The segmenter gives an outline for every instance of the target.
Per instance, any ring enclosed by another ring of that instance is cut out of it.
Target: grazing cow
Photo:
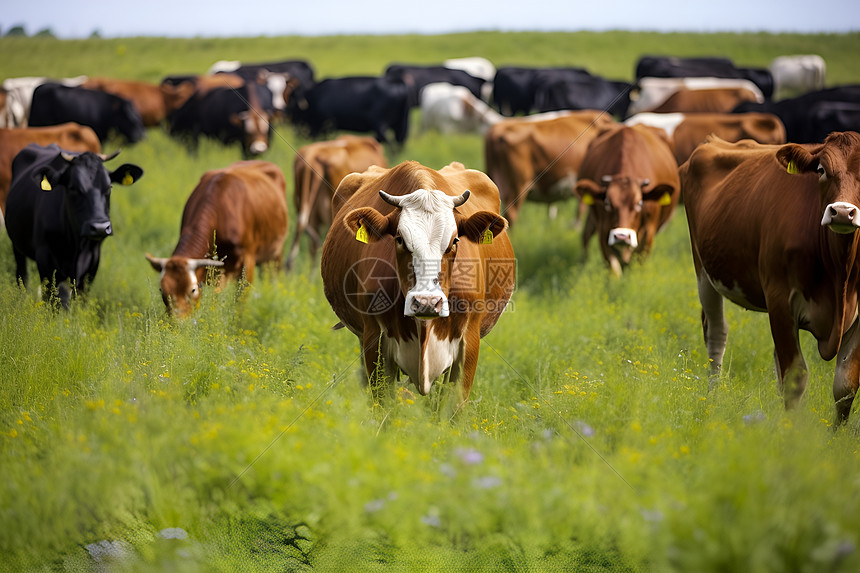
[[[798,94],[825,89],[826,66],[825,61],[820,55],[805,55],[780,56],[774,59],[769,67],[774,79],[775,87],[774,99],[781,99],[791,94]]]
[[[724,316],[723,297],[747,309],[768,312],[774,346],[778,385],[788,409],[797,406],[809,378],[797,331],[806,330],[816,337],[819,355],[827,361],[837,357],[833,388],[838,423],[847,421],[860,378],[860,323],[857,318],[860,275],[857,233],[860,206],[860,135],[853,132],[832,133],[822,144],[765,146],[746,141],[731,144],[715,139],[699,147],[679,170],[687,214],[702,311],[703,332],[714,375],[720,370],[726,345],[728,327]]]
[[[589,143],[605,127],[616,123],[608,114],[594,110],[585,111],[557,112],[504,120],[492,126],[484,137],[486,174],[498,185],[508,221],[513,225],[525,200],[550,203],[575,197],[574,190],[581,163]]]
[[[385,382],[391,385],[403,370],[421,395],[428,395],[435,380],[447,372],[446,378],[455,383],[460,379],[461,400],[467,400],[476,371],[481,337],[489,333],[507,305],[515,285],[515,261],[504,218],[499,214],[499,194],[494,184],[483,174],[455,162],[437,171],[409,160],[390,169],[376,168],[347,176],[339,185],[333,203],[333,223],[323,247],[321,270],[325,294],[338,318],[359,340],[368,378],[375,399],[380,398]]]
[[[580,76],[564,77],[548,81],[544,81],[536,86],[534,100],[534,109],[539,113],[552,111],[594,109],[603,110],[614,116],[625,117],[630,103],[630,96],[631,84],[624,81],[614,81],[595,76],[578,75]]]
[[[152,127],[159,126],[164,120],[166,116],[165,102],[159,86],[148,82],[103,78],[88,78],[81,86],[87,89],[98,90],[116,95],[130,101],[140,115],[145,127]]]
[[[636,87],[631,94],[631,101],[627,111],[629,115],[646,112],[654,112],[664,105],[668,99],[681,89],[692,90],[741,89],[751,93],[756,97],[750,101],[762,102],[766,101],[761,91],[754,83],[747,79],[702,77],[664,78],[645,77],[639,80]],[[676,110],[696,112],[704,110]]]
[[[2,81],[2,90],[5,95],[5,104],[0,109],[0,127],[27,127],[31,109],[34,90],[39,86],[47,82],[59,83],[71,87],[79,86],[87,79],[85,75],[72,78],[60,79],[52,79],[45,77],[28,77],[8,78]]]
[[[56,126],[29,128],[0,129],[0,227],[4,219],[5,205],[12,178],[12,164],[16,155],[29,144],[34,143],[45,146],[55,142],[63,150],[75,152],[89,151],[95,153],[101,153],[101,144],[95,133],[91,128],[74,123],[67,123]]]
[[[443,66],[423,66],[396,64],[387,66],[384,76],[390,80],[402,82],[406,85],[408,90],[410,107],[416,107],[420,105],[420,92],[427,84],[442,82],[466,87],[475,97],[481,98],[485,81],[481,78],[476,77],[461,69],[453,69]]]
[[[812,92],[795,97],[774,102],[767,102],[760,104],[748,102],[738,105],[732,112],[756,112],[771,113],[778,116],[785,126],[788,141],[798,143],[822,143],[826,137],[832,130],[843,131],[856,129],[850,121],[850,114],[846,116],[850,122],[839,129],[839,124],[834,125],[832,120],[838,119],[838,115],[831,115],[828,125],[823,128],[831,130],[825,132],[815,119],[815,109],[820,108],[827,108],[826,102],[841,102],[849,104],[857,104],[860,100],[860,84],[839,86],[819,91]]]
[[[705,57],[683,58],[667,56],[643,56],[637,63],[635,73],[636,81],[648,77],[670,78],[693,77],[738,78],[748,79],[756,84],[765,98],[771,98],[774,90],[774,80],[769,70],[762,68],[752,68],[736,67],[730,59],[719,57]]]
[[[650,252],[656,234],[672,216],[680,196],[680,186],[676,164],[668,137],[663,130],[644,125],[610,127],[590,143],[581,165],[576,190],[584,204],[590,205],[582,242],[585,248],[594,232],[598,234],[602,254],[614,273],[620,277],[623,267],[629,263],[634,252],[645,256]]]
[[[359,77],[327,78],[305,92],[300,86],[288,105],[288,114],[296,125],[307,129],[311,139],[318,139],[322,134],[335,130],[343,130],[359,132],[372,132],[380,143],[388,143],[388,129],[393,129],[395,140],[398,144],[404,143],[408,134],[409,122],[409,109],[407,88],[403,82],[381,77]]]
[[[591,77],[590,73],[582,68],[536,68],[507,66],[499,68],[493,80],[493,104],[504,116],[513,116],[519,114],[529,114],[534,109],[536,92],[541,85],[551,84],[559,80],[570,78],[574,79]]]
[[[54,83],[47,83],[39,86],[34,91],[29,123],[31,127],[56,125],[68,122],[74,122],[91,127],[103,143],[115,130],[129,142],[134,143],[144,139],[146,132],[141,117],[130,101],[110,93],[78,87],[70,87]]]
[[[242,77],[234,74],[221,73],[211,76],[169,76],[164,78],[159,86],[165,106],[165,112],[168,120],[172,118],[173,113],[180,109],[187,101],[193,97],[199,100],[206,96],[211,90],[217,88],[238,89],[244,86],[246,82]]]
[[[200,135],[215,139],[225,144],[240,142],[244,159],[267,152],[269,144],[271,114],[267,111],[271,106],[271,95],[265,87],[255,83],[248,83],[238,88],[213,88],[200,97],[195,96],[187,100],[184,105],[170,116],[170,135],[185,141],[191,151],[196,151]]]
[[[67,152],[55,144],[44,146],[29,144],[13,160],[13,178],[6,204],[7,231],[12,244],[16,265],[16,276],[23,285],[27,282],[27,258],[36,260],[41,281],[56,285],[59,301],[67,308],[73,289],[83,293],[95,276],[99,265],[101,243],[112,231],[110,216],[110,192],[112,183],[131,184],[143,175],[142,168],[132,164],[125,164],[110,172],[102,164],[120,152],[107,156],[89,152],[77,153]]]
[[[147,254],[146,258],[155,270],[161,273],[161,291],[168,313],[187,317],[200,297],[200,285],[204,282],[206,268],[213,266],[224,267],[223,280],[241,277],[243,270],[248,283],[253,282],[255,265],[270,261],[280,262],[284,242],[287,232],[286,184],[282,171],[272,163],[257,160],[236,162],[225,168],[206,171],[188,199],[183,212],[179,240],[170,258],[158,258]],[[216,254],[221,260],[206,258]]]
[[[474,96],[467,88],[442,82],[426,85],[421,93],[421,107],[422,129],[427,130],[435,129],[443,133],[485,133],[489,127],[505,118],[487,104]]]
[[[302,234],[307,233],[311,239],[310,250],[312,260],[316,257],[316,251],[322,244],[322,231],[331,225],[331,198],[342,179],[352,172],[362,172],[374,165],[382,167],[388,166],[382,147],[374,138],[352,135],[341,135],[336,140],[316,142],[302,147],[297,151],[294,163],[294,203],[297,215],[297,222],[293,241],[286,263],[287,269],[291,268],[299,249],[299,242]]]
[[[627,125],[643,124],[663,129],[672,141],[676,160],[679,166],[686,161],[694,149],[712,134],[726,141],[733,142],[743,139],[750,139],[765,144],[781,144],[786,142],[785,129],[780,119],[775,115],[762,113],[748,113],[742,114],[720,113],[716,114],[702,113],[687,114],[683,113],[656,113],[644,112],[631,117],[623,122]]]

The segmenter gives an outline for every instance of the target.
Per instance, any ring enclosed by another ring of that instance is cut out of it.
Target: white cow
[[[226,73],[233,72],[238,69],[241,65],[241,61],[235,60],[231,61],[223,60],[219,60],[212,65],[207,72],[207,75],[213,75],[217,73]]]
[[[817,55],[794,55],[790,56],[781,56],[774,59],[769,67],[774,79],[775,97],[780,98],[796,92],[804,93],[823,89],[825,85],[826,65],[824,59]]]
[[[763,103],[765,99],[759,87],[753,82],[747,79],[702,77],[662,78],[654,77],[644,77],[639,80],[638,95],[631,94],[631,101],[628,111],[628,115],[651,111],[657,108],[681,88],[692,90],[704,90],[728,88],[742,88],[748,90],[754,94],[757,102]]]
[[[27,127],[34,92],[37,87],[45,83],[54,82],[71,87],[76,87],[88,80],[87,76],[82,75],[73,78],[55,79],[44,77],[29,77],[9,78],[2,81],[2,88],[6,93],[6,108],[0,111],[0,127],[6,128],[17,127]]]
[[[434,129],[444,133],[483,133],[492,125],[504,118],[486,103],[473,95],[466,87],[441,82],[429,84],[423,88],[420,94],[420,100],[422,116],[422,130]]]

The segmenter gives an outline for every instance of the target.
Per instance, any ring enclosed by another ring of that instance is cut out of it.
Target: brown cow
[[[461,400],[467,400],[476,370],[481,337],[490,332],[510,299],[515,279],[514,253],[506,232],[507,221],[501,216],[498,189],[486,175],[455,162],[437,171],[409,160],[390,169],[373,167],[363,173],[350,174],[340,183],[333,201],[334,219],[322,249],[321,270],[325,293],[337,317],[359,338],[373,397],[378,399],[386,381],[390,388],[402,369],[423,396],[429,393],[435,380],[445,373],[450,381],[460,380]]]
[[[688,89],[683,87],[667,98],[665,102],[650,111],[657,113],[684,112],[713,113],[729,113],[737,106],[744,102],[759,102],[760,100],[757,94],[750,90],[745,88]]]
[[[765,144],[782,144],[786,142],[785,128],[781,120],[774,114],[753,112],[747,113],[656,113],[644,112],[635,115],[624,121],[625,125],[643,124],[664,129],[673,143],[674,152],[678,166],[686,161],[694,149],[706,139],[708,135],[714,135],[726,141],[732,142],[749,139]]]
[[[634,252],[646,255],[650,252],[656,234],[671,217],[680,198],[680,187],[676,164],[668,138],[663,130],[644,125],[612,127],[592,141],[582,162],[576,192],[585,204],[590,205],[583,240],[584,250],[595,231],[599,235],[601,252],[615,274],[620,276],[623,267],[629,263]]]
[[[331,224],[331,198],[342,179],[347,175],[354,172],[362,172],[374,164],[384,168],[388,166],[382,146],[374,138],[347,134],[330,141],[317,142],[304,146],[297,151],[294,163],[294,203],[297,215],[297,222],[293,242],[287,258],[286,267],[291,268],[299,249],[299,241],[305,231],[311,239],[310,249],[311,259],[315,259],[317,250],[322,244],[322,231]]]
[[[723,307],[723,296],[747,309],[768,312],[774,344],[778,384],[788,409],[797,405],[806,387],[808,373],[799,342],[798,329],[809,330],[818,341],[818,352],[825,361],[837,357],[833,388],[838,423],[847,420],[860,378],[860,327],[857,320],[860,261],[858,257],[860,212],[860,135],[854,132],[831,133],[823,144],[767,146],[748,141],[731,144],[715,138],[697,148],[680,170],[701,304],[704,336],[714,375],[719,372],[724,355],[728,330]]]
[[[223,87],[238,89],[245,85],[245,80],[236,74],[222,73],[212,75],[204,75],[187,77],[173,83],[166,78],[159,86],[165,109],[165,113],[168,117],[179,108],[193,96],[201,99],[213,89]]]
[[[263,161],[239,161],[225,168],[205,172],[191,194],[184,209],[179,240],[170,258],[158,258],[146,255],[153,268],[161,273],[162,296],[169,312],[176,312],[180,317],[189,314],[200,295],[199,285],[204,281],[207,266],[224,266],[223,280],[240,277],[243,271],[248,282],[253,282],[255,265],[270,261],[280,262],[284,242],[287,232],[286,184],[282,171],[274,164]],[[205,258],[215,253],[221,260]]]
[[[581,163],[589,142],[599,133],[602,128],[615,123],[611,116],[603,112],[593,110],[578,111],[552,112],[519,118],[506,119],[491,126],[485,137],[485,154],[486,172],[498,186],[505,209],[504,213],[512,226],[516,222],[519,211],[525,200],[552,203],[574,197],[573,191]]]
[[[101,144],[94,131],[89,127],[70,122],[55,126],[28,128],[0,128],[0,222],[5,214],[5,205],[12,175],[12,161],[19,152],[30,143],[34,143],[44,146],[55,143],[61,148],[68,151],[101,153]]]
[[[102,91],[119,96],[130,101],[142,118],[144,126],[149,127],[159,126],[164,120],[166,116],[165,102],[160,87],[155,84],[139,81],[113,79],[97,77],[98,78],[89,78],[81,85],[85,88]]]

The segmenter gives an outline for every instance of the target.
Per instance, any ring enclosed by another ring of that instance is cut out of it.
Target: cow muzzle
[[[268,147],[267,142],[259,141],[254,141],[249,148],[249,152],[253,155],[258,155],[263,153],[267,151]]]
[[[447,298],[441,290],[437,291],[421,292],[408,292],[406,298],[404,312],[404,316],[412,316],[421,319],[443,318],[449,316],[449,307]]]
[[[634,229],[620,228],[613,229],[609,232],[608,243],[609,247],[637,249],[638,245],[638,240],[637,233]]]
[[[111,235],[112,235],[112,228],[110,220],[106,221],[96,221],[87,223],[82,226],[81,232],[81,236],[88,239],[99,240]]]
[[[831,230],[837,233],[844,234],[850,234],[855,232],[860,224],[860,213],[857,206],[847,202],[835,202],[828,205],[825,210],[821,223],[822,226],[826,226]]]

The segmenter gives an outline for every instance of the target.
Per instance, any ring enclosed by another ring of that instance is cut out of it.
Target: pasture
[[[527,204],[510,236],[517,256],[517,286],[511,307],[484,341],[470,403],[450,417],[445,387],[425,399],[407,387],[390,403],[372,406],[360,384],[358,340],[346,330],[330,330],[337,320],[324,297],[317,264],[303,251],[289,275],[267,268],[248,289],[206,290],[195,318],[180,323],[166,317],[156,275],[143,255],[168,256],[176,243],[183,204],[203,172],[239,160],[240,150],[204,140],[195,156],[159,129],[150,129],[145,141],[125,147],[115,163],[136,162],[146,173],[134,187],[116,187],[111,195],[114,235],[105,241],[98,275],[87,298],[58,313],[42,302],[35,285],[17,288],[9,238],[0,235],[0,568],[15,571],[684,571],[860,571],[860,413],[833,431],[832,365],[819,359],[812,336],[801,334],[811,377],[800,408],[787,413],[777,392],[767,316],[728,306],[729,338],[723,373],[711,391],[686,223],[682,209],[656,239],[652,256],[617,279],[610,275],[593,241],[585,258],[571,202],[551,221],[543,205]],[[157,82],[166,74],[202,73],[218,58],[255,62],[306,57],[319,77],[380,73],[389,62],[431,63],[450,57],[482,55],[499,64],[583,66],[607,78],[630,79],[640,54],[724,55],[741,65],[765,67],[778,54],[821,53],[828,65],[828,85],[859,83],[860,34],[830,35],[598,33],[544,34],[486,32],[445,36],[187,39],[142,38],[70,41],[0,37],[0,77],[98,75]],[[479,136],[420,133],[415,115],[405,148],[388,152],[391,165],[410,158],[437,169],[453,160],[483,170],[482,144]],[[264,158],[283,168],[291,194],[293,150],[308,142],[281,123]]]

